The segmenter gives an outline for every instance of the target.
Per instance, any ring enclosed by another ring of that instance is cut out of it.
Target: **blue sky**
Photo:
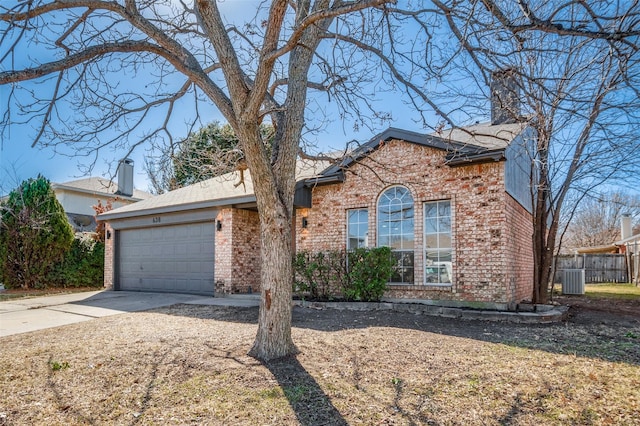
[[[92,158],[73,156],[74,151],[60,146],[61,154],[51,147],[30,147],[37,132],[37,122],[12,127],[0,143],[0,193],[6,193],[22,180],[41,174],[54,182],[63,182],[88,176],[88,172],[93,176],[112,178],[118,161],[127,154],[127,150],[110,147],[103,149],[97,158]],[[375,122],[373,130],[362,126],[358,131],[353,131],[354,123],[348,119],[343,121],[337,112],[335,103],[327,103],[327,94],[317,94],[317,101],[311,108],[320,107],[328,116],[320,133],[312,135],[304,135],[306,139],[321,150],[326,151],[342,149],[348,141],[355,139],[362,142],[367,141],[377,133],[391,126],[416,131],[424,131],[419,122],[419,115],[410,107],[401,102],[401,93],[386,92],[384,88],[366,89],[375,92],[378,108],[391,113],[391,120]],[[15,61],[15,68],[27,66],[35,58],[36,62],[41,62],[51,58],[51,51],[44,49],[36,43],[31,43],[25,48],[19,49]],[[148,147],[140,146],[129,157],[135,161],[134,184],[137,189],[148,190],[149,185],[144,166]],[[248,1],[227,1],[219,3],[226,17],[232,22],[244,20],[247,16],[246,10],[256,4],[255,0]],[[185,123],[194,112],[192,107],[177,108],[172,119],[173,123]],[[119,84],[137,85],[144,91],[144,76],[140,74],[132,77],[124,76]],[[0,86],[0,108],[4,108],[11,89],[7,86]],[[203,115],[209,118],[208,122],[217,121],[224,122],[220,114],[212,108]],[[52,84],[36,84],[28,82],[22,85],[30,85],[34,91],[48,90]],[[73,117],[74,111],[70,109],[57,112],[61,117]],[[310,122],[315,118],[311,109],[308,114]],[[173,134],[178,138],[186,136],[178,131]],[[436,126],[436,116],[430,125]],[[311,98],[316,95],[310,92]]]
[[[3,139],[0,151],[0,193],[6,193],[23,180],[41,174],[53,182],[60,183],[89,176],[100,176],[110,179],[115,170],[117,160],[125,154],[108,148],[102,151],[94,164],[92,158],[71,156],[58,153],[51,147],[31,147],[34,131],[23,126],[12,128],[8,138]],[[306,137],[322,151],[341,150],[348,141],[355,139],[362,142],[369,140],[378,132],[391,126],[420,132],[422,127],[413,120],[417,119],[411,109],[404,105],[391,93],[380,100],[392,111],[393,121],[382,123],[375,129],[362,128],[358,131],[354,131],[352,122],[336,119],[334,114],[333,119],[322,133]],[[135,161],[134,184],[137,189],[149,190],[147,175],[144,169],[144,160],[147,153],[145,147],[138,147],[130,157]],[[0,85],[0,98],[6,95],[8,88]],[[223,121],[222,117],[217,113],[210,121]],[[93,163],[91,173],[87,175],[87,169]],[[183,111],[188,115],[191,111]]]

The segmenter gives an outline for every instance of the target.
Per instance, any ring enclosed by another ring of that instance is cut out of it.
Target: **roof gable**
[[[320,177],[314,179],[314,183],[331,182],[342,178],[342,170],[349,167],[354,163],[369,155],[389,141],[397,140],[445,151],[447,164],[453,166],[485,161],[499,161],[504,159],[504,151],[511,141],[519,135],[525,129],[526,125],[517,123],[499,125],[481,124],[460,128],[445,130],[430,134],[423,134],[391,127],[371,139],[340,161],[323,171]]]

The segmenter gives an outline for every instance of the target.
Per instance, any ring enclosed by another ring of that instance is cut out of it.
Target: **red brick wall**
[[[234,209],[233,224],[233,285],[241,292],[247,292],[250,286],[252,293],[260,292],[261,257],[260,256],[260,225],[258,213],[253,211],[246,210]]]
[[[345,182],[313,188],[313,208],[297,210],[295,220],[296,249],[314,251],[346,248],[346,215],[349,208],[369,208],[369,246],[376,246],[376,210],[378,197],[389,186],[400,184],[408,188],[413,196],[415,224],[414,285],[392,286],[385,297],[455,301],[469,304],[480,303],[511,305],[531,297],[533,272],[531,238],[532,227],[530,214],[504,191],[504,163],[498,162],[452,168],[445,164],[443,151],[399,141],[387,142],[369,156],[346,171]],[[218,292],[235,293],[260,292],[260,230],[258,214],[252,211],[228,208],[220,210],[217,217],[223,228],[215,233],[215,278]],[[452,204],[453,282],[450,286],[423,285],[423,202],[450,199]],[[105,288],[113,288],[115,233],[107,223],[113,237],[105,242]],[[307,229],[301,227],[303,216],[309,221]]]
[[[533,227],[531,214],[526,211],[520,204],[507,194],[506,197],[506,211],[507,215],[506,230],[507,237],[505,243],[506,248],[508,279],[509,290],[512,294],[512,300],[517,303],[526,300],[531,300],[533,289],[533,247],[532,243]]]
[[[115,260],[114,256],[115,238],[115,233],[113,229],[109,223],[105,223],[105,233],[111,233],[111,238],[105,240],[105,248],[104,271],[104,287],[107,289],[113,289],[114,281],[114,264]]]
[[[232,283],[232,274],[233,270],[232,265],[233,257],[232,246],[233,242],[232,233],[232,221],[233,213],[232,209],[222,209],[217,213],[216,222],[221,222],[221,228],[219,232],[216,227],[215,238],[215,250],[214,254],[215,258],[214,272],[215,286],[215,293],[227,292],[227,286],[230,290]]]
[[[257,212],[246,210],[229,208],[220,210],[216,220],[221,221],[222,229],[215,234],[215,270],[216,292],[231,293],[238,293],[259,292],[260,286],[260,226]]]
[[[398,183],[409,189],[414,199],[415,226],[414,285],[392,286],[385,296],[391,298],[412,298],[511,304],[523,294],[526,273],[516,272],[507,266],[514,260],[508,240],[530,238],[530,233],[523,237],[525,230],[521,223],[511,232],[510,220],[522,220],[524,210],[517,212],[519,205],[506,194],[504,187],[504,162],[496,162],[452,168],[444,164],[444,151],[392,140],[346,171],[344,183],[314,187],[312,209],[299,209],[296,224],[296,248],[312,251],[346,248],[346,210],[354,208],[369,208],[369,246],[376,246],[376,207],[378,198],[385,189]],[[423,202],[433,201],[451,199],[452,210],[453,268],[453,284],[449,286],[423,285]],[[527,248],[523,248],[517,258],[523,268],[528,272],[529,262],[525,261]],[[301,229],[301,219],[305,215],[309,223],[307,229]],[[513,285],[519,289],[511,291]]]

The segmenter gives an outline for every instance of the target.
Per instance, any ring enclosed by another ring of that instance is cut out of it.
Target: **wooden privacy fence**
[[[555,276],[554,282],[561,283],[563,271],[567,269],[584,269],[585,273],[585,283],[598,283],[602,282],[621,283],[629,282],[628,277],[627,263],[624,254],[580,254],[576,255],[561,255],[557,257]]]

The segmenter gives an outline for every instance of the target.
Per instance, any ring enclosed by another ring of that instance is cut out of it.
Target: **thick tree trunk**
[[[545,304],[548,300],[548,285],[550,281],[551,268],[553,257],[553,242],[556,240],[554,232],[558,229],[552,226],[550,230],[548,226],[550,197],[548,174],[546,169],[542,168],[539,172],[540,174],[535,186],[539,189],[535,195],[534,212],[534,225],[533,240],[534,262],[534,281],[532,299],[532,303],[539,304]]]
[[[250,170],[260,218],[261,242],[261,298],[258,330],[254,344],[248,355],[264,361],[280,358],[295,353],[296,349],[291,338],[291,308],[293,279],[291,218],[293,214],[293,202],[295,187],[295,174],[296,150],[299,132],[294,132],[287,138],[281,130],[273,142],[273,149],[279,152],[274,162],[271,161],[260,138],[259,127],[256,120],[250,117],[240,121],[241,125],[239,131],[244,153]],[[275,123],[276,127],[283,128],[283,124]]]
[[[553,257],[553,251],[547,247],[547,228],[545,224],[535,223],[533,238],[534,256],[534,287],[532,297],[532,302],[536,304],[545,304],[548,300],[548,284],[550,281],[551,265]]]
[[[296,349],[291,336],[292,292],[292,254],[290,221],[285,209],[281,205],[268,211],[261,211],[261,255],[262,265],[261,276],[262,280],[260,309],[258,330],[254,344],[248,355],[264,361],[280,358],[295,353]]]

